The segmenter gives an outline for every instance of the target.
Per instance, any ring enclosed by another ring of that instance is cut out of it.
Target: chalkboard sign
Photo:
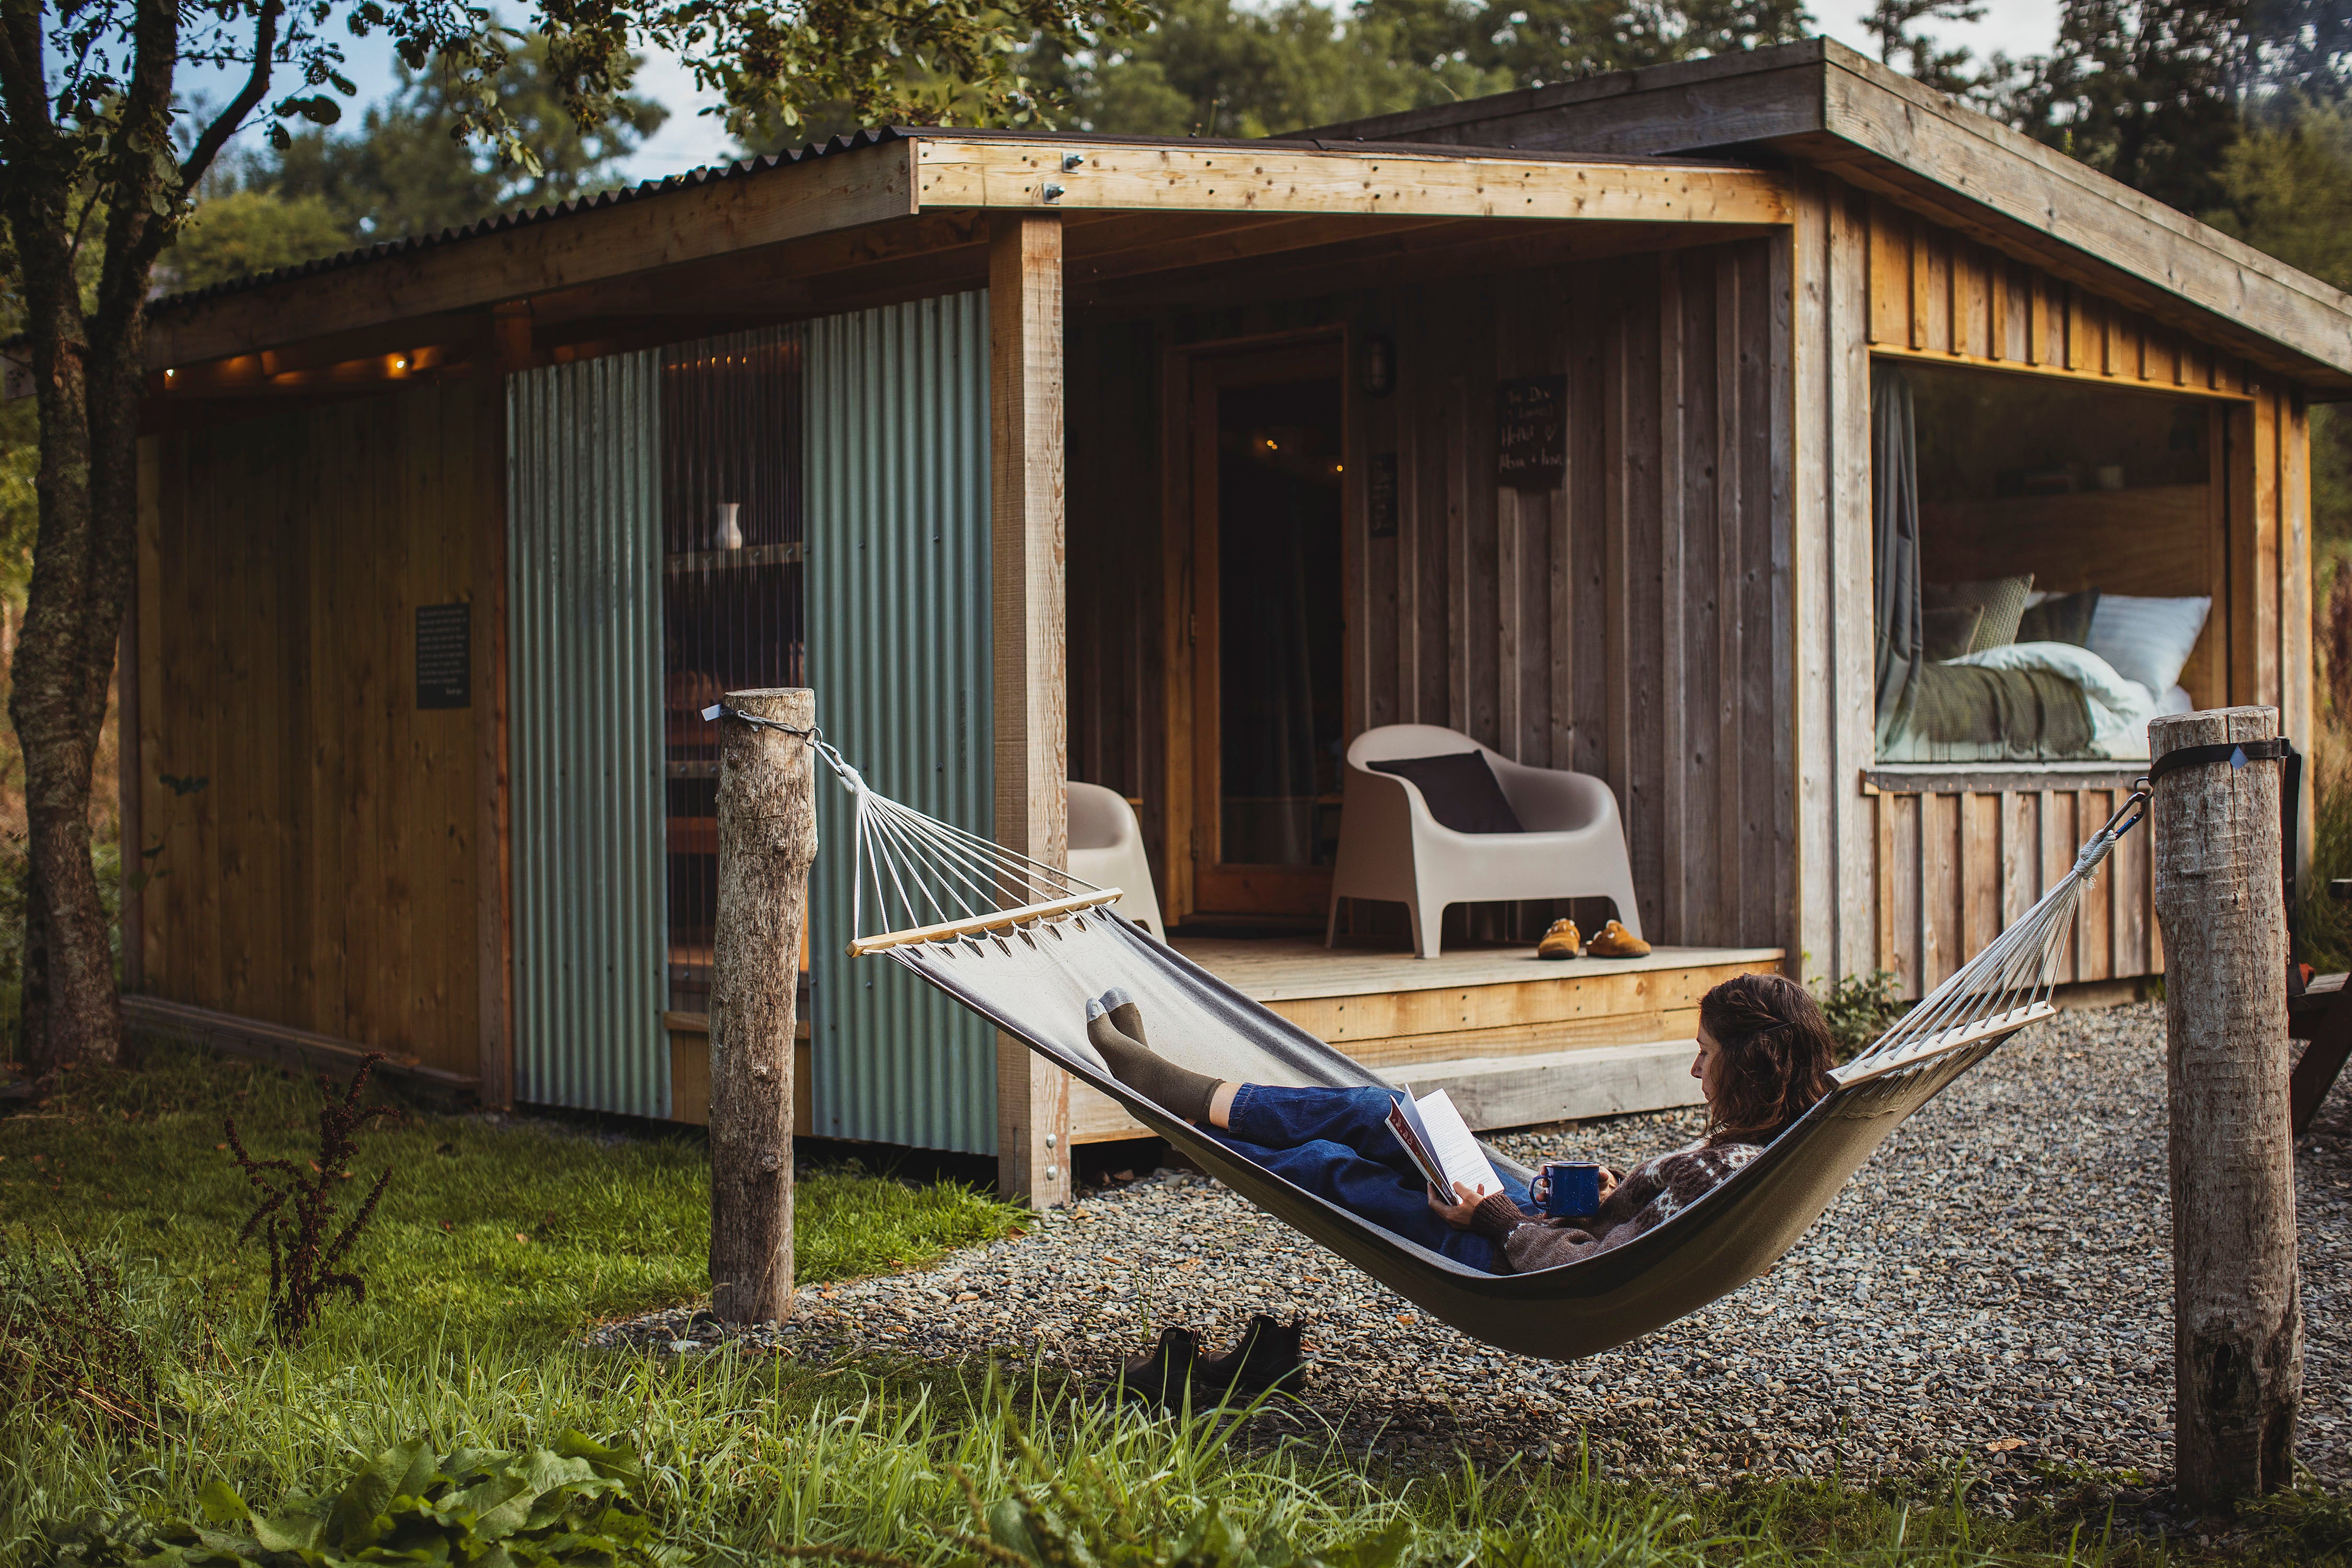
[[[1394,538],[1398,533],[1398,458],[1394,453],[1373,455],[1366,493],[1369,537],[1372,539]]]
[[[470,605],[467,603],[420,605],[415,612],[415,671],[416,706],[420,710],[470,708]]]
[[[1498,387],[1498,481],[1508,488],[1524,490],[1551,489],[1562,483],[1566,470],[1566,376],[1547,376],[1505,381]]]

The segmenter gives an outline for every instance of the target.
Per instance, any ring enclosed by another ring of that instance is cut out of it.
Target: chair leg
[[[1412,936],[1416,958],[1431,959],[1440,955],[1442,938],[1443,900],[1428,905],[1417,898],[1407,905],[1411,917]]]
[[[1335,893],[1331,896],[1327,925],[1326,942],[1327,950],[1336,945],[1336,931],[1342,896]]]
[[[1617,910],[1617,917],[1627,931],[1637,939],[1644,938],[1632,884],[1630,864],[1613,870],[1607,879],[1611,885],[1598,890],[1612,900]]]

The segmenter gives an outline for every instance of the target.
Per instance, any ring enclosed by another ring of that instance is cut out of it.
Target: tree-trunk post
[[[795,1005],[808,873],[817,848],[813,749],[805,738],[730,716],[721,719],[718,798],[719,889],[709,1020],[712,1310],[725,1322],[757,1323],[782,1318],[793,1291],[793,1092]],[[805,731],[814,723],[814,692],[795,689],[739,691],[724,698],[728,708]]]
[[[2234,1500],[2289,1485],[2302,1378],[2299,1295],[2288,1087],[2280,763],[2260,759],[2234,766],[2228,761],[2182,766],[2157,779],[2152,809],[2155,890],[2166,958],[2174,1279],[2177,1485],[2182,1500],[2200,1509],[2228,1510]],[[2241,707],[2155,719],[2149,731],[2155,759],[2187,747],[2270,741],[2279,733],[2274,708]]]

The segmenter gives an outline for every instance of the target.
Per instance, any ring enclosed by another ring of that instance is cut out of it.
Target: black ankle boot
[[[1303,1323],[1281,1324],[1264,1313],[1253,1316],[1233,1352],[1200,1361],[1194,1377],[1202,1394],[1211,1398],[1232,1397],[1245,1400],[1276,1387],[1295,1394],[1304,1384],[1305,1364],[1302,1352]]]
[[[1188,1381],[1193,1376],[1199,1357],[1197,1340],[1191,1330],[1180,1327],[1163,1329],[1153,1350],[1146,1355],[1129,1358],[1124,1363],[1118,1382],[1127,1396],[1174,1408],[1183,1404]]]

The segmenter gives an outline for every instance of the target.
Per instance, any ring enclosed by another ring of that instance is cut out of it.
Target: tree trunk
[[[2280,763],[2189,764],[2157,780],[2153,805],[2155,889],[2165,948],[2175,1279],[2176,1478],[2181,1499],[2201,1509],[2228,1509],[2236,1499],[2290,1485],[2301,1375],[2300,1312],[2288,1086]],[[2271,740],[2278,734],[2276,710],[2243,707],[2157,719],[2150,726],[2152,753],[2158,758],[2185,747]]]
[[[795,1009],[807,876],[816,850],[814,752],[806,738],[731,718],[723,719],[718,804],[719,889],[710,1015],[711,1284],[714,1313],[730,1323],[778,1320],[787,1311],[793,1289],[793,1150]],[[814,691],[796,689],[730,693],[727,706],[805,731],[814,724]]]
[[[37,534],[26,616],[12,667],[9,711],[25,761],[28,860],[25,1048],[37,1073],[86,1061],[110,1063],[119,1058],[121,1035],[107,922],[90,856],[89,796],[95,752],[105,707],[105,679],[90,680],[92,668],[111,668],[128,570],[106,568],[109,556],[127,563],[135,513],[137,381],[130,380],[128,410],[113,409],[103,431],[129,449],[99,455],[93,448],[92,404],[125,396],[120,342],[95,354],[87,341],[71,263],[58,233],[36,233],[33,244],[21,246],[41,431]],[[129,504],[109,516],[94,506],[94,473],[108,469],[107,495],[120,496],[123,471],[131,475]],[[40,203],[10,203],[12,227],[23,237]]]

